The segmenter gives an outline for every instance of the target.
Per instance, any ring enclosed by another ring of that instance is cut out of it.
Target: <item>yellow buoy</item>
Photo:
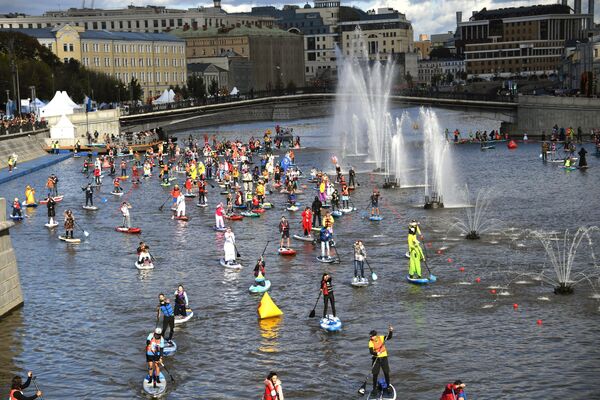
[[[283,315],[283,313],[272,300],[268,293],[264,293],[262,298],[258,305],[257,311],[259,316],[259,319],[263,319],[275,317]]]

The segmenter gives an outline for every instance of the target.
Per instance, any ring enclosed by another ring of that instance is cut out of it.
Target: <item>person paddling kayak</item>
[[[387,387],[384,389],[384,393],[388,394],[390,390],[390,380],[389,373],[390,373],[388,361],[388,354],[385,346],[385,342],[393,337],[393,328],[390,324],[387,336],[379,335],[378,336],[377,331],[373,330],[370,333],[370,338],[368,346],[372,357],[372,381],[373,387],[372,392],[376,394],[378,393],[378,387],[377,385],[380,369],[383,371]]]
[[[42,398],[43,393],[41,391],[37,390],[36,394],[29,396],[25,396],[22,391],[27,388],[30,384],[32,380],[33,374],[30,370],[27,374],[28,377],[25,383],[22,382],[22,378],[19,376],[13,376],[11,384],[11,389],[9,395],[9,400],[33,400],[38,398]]]
[[[163,293],[159,293],[159,304],[157,308],[157,320],[158,322],[161,312],[163,315],[162,334],[165,335],[167,327],[169,328],[169,334],[166,340],[169,344],[171,342],[174,332],[174,311],[169,299],[167,299]]]
[[[262,400],[284,400],[281,382],[278,377],[277,372],[271,371],[267,377],[264,382],[265,386],[264,396],[263,394]]]
[[[146,340],[146,358],[148,365],[148,373],[147,380],[150,385],[154,380],[154,386],[160,383],[160,366],[162,363],[162,357],[165,345],[162,335],[162,329],[157,327],[154,331],[149,334]]]

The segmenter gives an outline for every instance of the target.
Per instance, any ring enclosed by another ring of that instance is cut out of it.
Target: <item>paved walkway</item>
[[[47,155],[25,162],[19,162],[16,169],[11,172],[8,171],[8,168],[3,168],[0,172],[0,185],[9,181],[23,176],[49,166],[70,158],[74,154],[70,153],[69,154]]]

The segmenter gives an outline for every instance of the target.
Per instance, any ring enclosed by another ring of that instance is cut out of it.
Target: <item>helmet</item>
[[[162,334],[162,329],[158,327],[156,329],[155,327],[154,333],[160,335]]]

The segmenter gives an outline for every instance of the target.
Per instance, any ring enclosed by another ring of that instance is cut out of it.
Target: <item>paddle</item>
[[[309,314],[309,318],[311,318],[315,317],[315,310],[321,296],[321,292],[320,290],[317,299],[313,308]]]
[[[262,252],[260,257],[263,257],[268,245],[271,241],[272,240],[268,240],[266,243],[265,248],[264,246],[263,252]]]
[[[375,273],[370,265],[370,264],[366,258],[365,259],[365,260],[371,272],[371,277],[373,281],[376,281],[378,278],[377,274]]]
[[[236,256],[237,258],[241,258],[241,255],[238,250],[236,245],[235,244],[234,242],[234,248],[236,252]]]
[[[171,382],[175,382],[175,380],[164,364],[165,363],[160,362],[161,367],[166,371],[169,376],[171,380]]]
[[[89,236],[89,232],[82,228],[81,225],[80,225],[74,220],[75,225],[80,229],[83,231],[85,237],[88,237]]]
[[[339,255],[339,251],[338,253],[337,248],[338,247],[332,246],[335,251],[336,256],[337,258],[336,262],[339,264],[341,263],[341,259]]]
[[[37,392],[41,392],[37,383],[35,375],[32,379],[33,382],[35,386]],[[43,396],[40,396],[39,399],[43,400]]]
[[[162,211],[164,207],[164,206],[168,200],[172,198],[172,197],[170,194],[169,197],[163,202],[159,208],[159,211]]]
[[[424,252],[425,256],[424,260],[423,260],[428,271],[431,279],[431,277],[434,277],[435,279],[435,275],[433,275],[428,265],[427,261],[428,257],[427,253],[426,246],[424,246]]]
[[[371,368],[369,372],[365,378],[362,384],[358,390],[358,392],[360,395],[364,395],[365,393],[367,381],[370,376],[372,372],[372,370],[375,364],[378,360],[376,357],[372,364]]]

